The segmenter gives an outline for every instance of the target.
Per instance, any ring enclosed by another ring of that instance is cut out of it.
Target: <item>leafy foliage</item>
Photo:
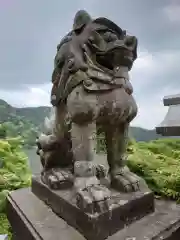
[[[21,136],[23,140],[22,144],[26,147],[31,147],[35,145],[35,141],[36,137],[38,134],[39,129],[36,127],[30,122],[26,120],[20,118],[16,118],[13,122],[7,121],[0,124],[0,138],[3,139],[7,137],[16,137]]]
[[[12,239],[11,229],[5,213],[0,213],[0,234],[7,234],[8,232],[8,238],[9,240]]]
[[[23,153],[21,148],[22,140],[20,137],[18,138],[11,138],[4,140],[0,140],[0,234],[3,234],[8,232],[9,231],[9,227],[8,222],[6,218],[5,212],[6,204],[6,198],[9,192],[10,191],[25,187],[30,186],[31,182],[31,173],[29,169],[28,161],[27,160],[27,156]]]
[[[158,195],[163,197],[172,199],[180,202],[180,139],[167,139],[160,139],[148,142],[136,142],[135,140],[131,139],[127,148],[128,160],[127,162],[130,169],[135,173],[140,176],[144,178],[151,189]],[[105,147],[103,136],[101,136],[98,145],[98,151],[104,151]]]
[[[142,142],[136,143],[131,147],[131,152],[129,155],[129,159],[128,164],[131,170],[144,178],[147,182],[149,186],[156,194],[176,200],[179,202],[180,200],[180,160],[179,162],[180,156],[180,139],[160,139],[156,140],[146,143]]]

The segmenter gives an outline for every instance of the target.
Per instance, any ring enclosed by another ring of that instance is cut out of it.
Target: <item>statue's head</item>
[[[74,18],[73,29],[73,30],[77,31],[79,30],[86,25],[92,21],[92,19],[90,15],[84,10],[79,10],[76,14]]]

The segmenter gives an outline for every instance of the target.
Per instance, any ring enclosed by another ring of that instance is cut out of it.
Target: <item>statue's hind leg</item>
[[[128,124],[124,124],[117,128],[112,129],[114,128],[108,129],[111,131],[106,130],[107,151],[107,158],[109,165],[109,171],[111,182],[111,186],[116,189],[123,192],[130,192],[139,190],[140,188],[141,179],[138,176],[131,172],[127,166],[127,158],[125,154],[126,152],[126,148],[128,140]]]
[[[109,172],[111,180],[111,184],[113,188],[115,188],[120,191],[130,192],[139,190],[147,186],[144,181],[139,177],[135,174],[131,172],[127,166],[127,161],[126,150],[128,142],[128,137],[129,123],[133,120],[137,113],[137,106],[132,96],[128,96],[123,89],[118,90],[114,91],[113,95],[115,100],[112,105],[112,109],[108,109],[111,113],[111,117],[109,120],[110,123],[108,127],[105,127],[105,135],[107,147],[107,158],[109,166]]]

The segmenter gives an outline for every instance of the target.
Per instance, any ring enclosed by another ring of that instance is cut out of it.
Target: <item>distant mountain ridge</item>
[[[8,121],[12,121],[12,119],[20,118],[32,123],[36,127],[42,126],[44,122],[45,117],[50,113],[51,108],[47,106],[35,107],[29,107],[17,108],[12,106],[5,101],[1,99],[0,100],[0,123]],[[138,127],[130,127],[130,131],[129,134],[137,141],[148,141],[157,139],[161,137],[162,136],[157,135],[155,131],[156,130],[150,130]]]

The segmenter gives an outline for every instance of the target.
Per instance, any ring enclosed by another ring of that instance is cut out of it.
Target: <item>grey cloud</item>
[[[32,1],[16,0],[0,9],[0,77],[1,89],[11,90],[16,89],[23,89],[28,85],[41,84],[50,82],[53,65],[53,59],[56,50],[56,46],[60,40],[71,28],[74,15],[79,8],[84,8],[90,12],[94,17],[101,16],[105,16],[115,21],[121,27],[136,35],[139,40],[139,46],[149,51],[154,56],[154,60],[157,64],[151,72],[144,70],[142,76],[141,72],[137,72],[134,76],[148,82],[147,86],[143,90],[145,94],[156,87],[156,91],[161,90],[162,86],[168,84],[180,87],[178,79],[179,73],[178,60],[168,67],[168,62],[164,62],[163,58],[158,57],[165,51],[171,52],[179,49],[180,35],[179,26],[169,20],[163,9],[173,2],[166,0],[160,1],[138,0],[115,0],[111,1],[107,0],[89,0],[87,3],[82,0],[73,1],[67,0],[62,2],[57,0],[50,1],[46,0]],[[180,59],[180,56],[176,54],[176,58]]]
[[[169,0],[158,1],[140,0],[135,1],[131,0],[116,0],[114,1],[104,0],[102,5],[102,1],[96,1],[96,4],[94,4],[94,8],[97,15],[101,15],[104,14],[112,19],[121,26],[129,31],[139,37],[139,42],[150,51],[161,51],[161,49],[171,49],[179,46],[178,41],[180,38],[179,26],[174,24],[174,22],[170,22],[168,18],[165,13],[164,8],[173,3]]]
[[[74,13],[78,8],[79,2],[65,1],[62,6],[61,1],[53,1],[51,4],[50,1],[34,1],[36,0],[29,1],[17,0],[15,4],[10,5],[0,9],[0,74],[1,88],[8,89],[13,88],[24,88],[23,84],[38,84],[50,81],[53,64],[53,59],[56,50],[56,46],[65,33],[70,30]]]
[[[153,96],[157,94],[159,94],[159,92],[163,92],[164,89],[168,89],[169,87],[169,94],[171,94],[171,90],[176,90],[178,94],[178,92],[180,88],[180,80],[179,82],[180,70],[179,66],[180,60],[180,50],[178,51],[173,50],[171,51],[167,50],[169,51],[164,51],[158,52],[152,55],[152,58],[149,67],[143,69],[143,67],[138,69],[133,69],[132,74],[132,81],[137,81],[137,85],[135,87],[136,93],[142,97],[140,98],[145,98]]]

